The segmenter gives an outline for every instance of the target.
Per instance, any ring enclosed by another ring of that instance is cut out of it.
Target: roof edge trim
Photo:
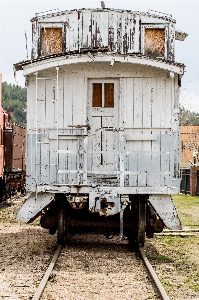
[[[153,59],[148,57],[135,55],[118,55],[110,53],[100,53],[100,55],[93,55],[89,52],[86,54],[80,54],[60,56],[57,57],[55,56],[47,59],[39,60],[32,62],[31,61],[25,62],[20,65],[20,68],[16,68],[19,64],[15,65],[16,70],[24,70],[24,74],[25,76],[35,72],[54,67],[79,63],[108,62],[110,65],[112,60],[114,60],[114,62],[127,63],[137,64],[154,67],[165,70],[173,72],[178,74],[183,75],[185,66],[182,64],[174,62],[166,61],[162,59]]]

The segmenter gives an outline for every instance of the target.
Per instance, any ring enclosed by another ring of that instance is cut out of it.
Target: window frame
[[[40,38],[38,42],[38,44],[39,56],[43,56],[42,51],[42,29],[48,29],[57,28],[61,28],[62,32],[62,52],[64,52],[65,46],[65,28],[64,23],[60,22],[62,23],[54,23],[50,22],[46,23],[41,22],[38,26],[38,30]],[[47,55],[52,55],[57,53],[51,53],[49,54],[44,54]]]
[[[107,80],[101,79],[103,80],[97,80],[92,82],[91,84],[92,88],[90,89],[92,89],[91,93],[92,101],[92,108],[95,109],[114,109],[115,105],[115,84],[114,80],[110,81],[112,80]],[[102,86],[102,90],[101,88],[102,96],[101,94],[102,99],[101,106],[93,106],[93,84],[101,84]],[[105,84],[113,84],[113,106],[105,106]]]
[[[158,56],[158,58],[167,59],[168,51],[167,47],[168,35],[168,24],[162,24],[156,23],[158,24],[142,24],[141,27],[141,52],[142,54],[148,56],[145,53],[145,29],[163,29],[164,31],[164,57],[162,56],[163,57]]]

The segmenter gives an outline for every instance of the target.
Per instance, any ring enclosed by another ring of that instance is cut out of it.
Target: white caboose
[[[71,228],[94,229],[117,231],[121,234],[130,234],[136,244],[144,243],[145,232],[149,237],[154,232],[162,231],[164,225],[172,229],[180,229],[180,222],[171,195],[179,192],[180,181],[179,162],[179,134],[178,125],[179,103],[179,87],[184,71],[184,65],[175,62],[175,40],[184,40],[188,34],[175,30],[175,21],[170,16],[106,8],[102,9],[84,9],[42,14],[37,14],[32,20],[32,59],[15,64],[15,70],[23,70],[27,85],[27,135],[26,188],[31,194],[18,213],[17,219],[29,223],[41,214],[41,225],[53,233],[58,229],[58,241],[64,244],[66,231]]]

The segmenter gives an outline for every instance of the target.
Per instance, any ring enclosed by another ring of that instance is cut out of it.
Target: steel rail
[[[162,285],[159,280],[152,266],[147,258],[145,253],[142,247],[139,247],[139,250],[143,261],[151,278],[155,285],[162,299],[163,300],[170,300],[170,299]],[[62,248],[62,245],[58,245],[58,247],[54,255],[50,264],[43,277],[32,299],[33,300],[38,300],[40,299],[42,295],[46,285],[48,281],[52,271],[59,256]]]
[[[62,245],[58,245],[58,247],[56,251],[48,268],[46,271],[46,272],[43,277],[36,291],[36,292],[33,297],[32,300],[39,300],[41,296],[48,281],[50,275],[59,256],[62,248]]]
[[[156,287],[157,288],[162,299],[163,300],[170,300],[170,299],[162,285],[157,276],[157,275],[154,270],[152,266],[147,258],[145,253],[142,247],[139,247],[139,250],[142,257],[144,263]]]

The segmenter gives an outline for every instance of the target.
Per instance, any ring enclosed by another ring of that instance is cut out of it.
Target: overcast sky
[[[77,1],[75,0],[70,1],[28,0],[24,1],[14,0],[0,0],[0,71],[3,77],[3,81],[14,84],[18,83],[19,85],[24,86],[25,81],[22,71],[17,72],[16,82],[13,73],[13,64],[27,59],[25,32],[27,33],[28,47],[28,57],[30,60],[31,48],[31,24],[30,20],[37,13],[54,9],[58,9],[62,11],[79,8],[97,8],[101,7],[101,1],[97,0],[90,1],[84,0]],[[186,65],[185,74],[182,81],[181,96],[181,102],[190,109],[199,112],[199,33],[199,0],[191,1],[174,0],[168,1],[162,0],[154,1],[150,0],[128,1],[124,0],[122,1],[104,0],[106,8],[116,8],[126,9],[134,11],[147,12],[149,9],[169,14],[176,20],[176,28],[189,34],[185,41],[176,41],[176,61]]]

